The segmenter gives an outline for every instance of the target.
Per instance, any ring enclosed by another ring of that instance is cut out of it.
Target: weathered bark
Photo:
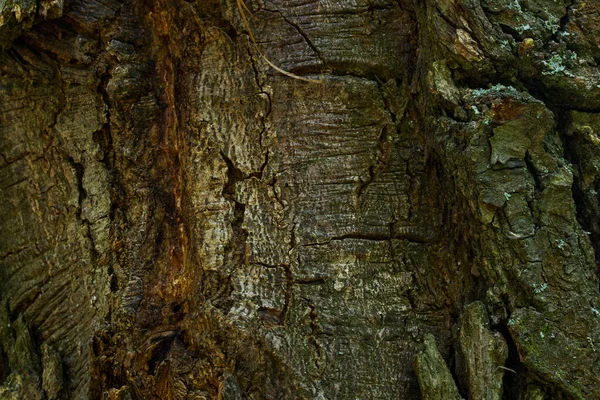
[[[0,3],[0,269],[1,398],[180,399],[386,399],[449,398],[488,399],[600,399],[600,302],[597,265],[600,258],[600,142],[599,5],[581,0],[339,0],[259,0],[240,2],[229,0],[11,0]],[[269,62],[291,73],[320,83],[307,82],[274,71]]]
[[[429,334],[424,337],[424,350],[415,357],[415,371],[419,380],[419,384],[423,398],[430,399],[445,399],[454,400],[461,399],[455,381],[444,360],[437,349],[433,335]]]

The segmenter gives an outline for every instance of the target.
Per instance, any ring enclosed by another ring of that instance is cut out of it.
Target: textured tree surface
[[[5,399],[491,399],[600,399],[600,297],[597,265],[600,257],[600,2],[577,0],[153,0],[0,0],[0,398]],[[277,72],[270,63],[305,80]]]

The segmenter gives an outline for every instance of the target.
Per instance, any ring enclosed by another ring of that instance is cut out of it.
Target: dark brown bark
[[[600,8],[591,1],[510,0],[236,1],[197,0],[12,0],[0,4],[0,142],[1,398],[30,399],[295,399],[450,399],[600,399],[600,303],[597,265],[599,242],[600,90],[598,39]],[[269,62],[297,77],[274,71]]]

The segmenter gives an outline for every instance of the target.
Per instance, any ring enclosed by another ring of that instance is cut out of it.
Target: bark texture
[[[600,50],[600,7],[597,2],[574,0],[186,0],[0,0],[0,331],[0,398],[15,399],[503,399],[600,399],[600,299],[597,264],[600,259]],[[322,81],[314,84],[276,72],[269,63],[302,77]]]

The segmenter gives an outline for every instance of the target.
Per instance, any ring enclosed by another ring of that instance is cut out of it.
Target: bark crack
[[[260,168],[258,177],[262,177],[265,169],[268,164],[269,160],[269,153],[268,148],[265,152],[264,136],[267,131],[267,125],[266,121],[269,117],[272,111],[272,102],[271,95],[264,89],[263,85],[260,80],[259,71],[254,58],[254,55],[251,50],[250,46],[248,46],[248,53],[254,76],[255,83],[259,90],[258,95],[262,95],[266,96],[267,100],[267,108],[266,113],[262,113],[259,115],[260,117],[262,127],[259,133],[259,145],[261,149],[265,154],[265,158],[263,163]]]
[[[360,183],[357,192],[357,198],[360,198],[370,184],[374,182],[379,173],[383,171],[387,168],[391,154],[391,145],[388,130],[388,124],[384,124],[382,128],[377,142],[376,157],[374,164],[368,167],[368,172],[369,176],[367,180]]]
[[[394,228],[390,225],[391,234],[373,234],[351,233],[339,236],[334,236],[323,242],[317,242],[313,243],[301,244],[302,247],[322,246],[328,244],[333,241],[339,241],[349,239],[375,241],[408,240],[406,241],[417,243],[428,243],[435,242],[439,236],[439,232],[435,229],[425,224],[420,225],[408,225]]]
[[[0,152],[0,157],[4,163],[1,167],[0,165],[0,170],[5,168],[14,163],[26,158],[26,157],[32,153],[28,152],[25,152],[11,159],[8,159],[4,154]]]
[[[234,208],[233,213],[233,218],[230,223],[232,231],[232,236],[228,245],[225,249],[225,253],[228,257],[228,261],[231,263],[230,268],[245,263],[247,248],[247,243],[248,231],[244,228],[245,204],[237,200],[236,195],[236,183],[246,179],[242,171],[236,167],[232,160],[226,156],[224,152],[219,152],[227,167],[227,180],[223,188],[222,196],[233,204]]]
[[[11,250],[1,255],[0,256],[0,261],[3,261],[9,257],[14,256],[16,256],[22,252],[30,248],[32,246],[28,245],[25,245],[13,250]]]
[[[308,36],[300,27],[300,26],[289,19],[279,10],[274,10],[265,8],[264,11],[275,13],[279,14],[286,23],[293,27],[304,40],[311,50],[314,52],[322,67],[326,67],[326,63],[321,52],[312,42]]]
[[[556,42],[560,42],[559,35],[561,35],[565,34],[565,30],[567,23],[568,25],[570,14],[569,16],[570,11],[575,4],[577,0],[571,0],[571,1],[565,8],[565,13],[560,19],[559,24],[559,28],[554,33],[553,31],[552,40]]]

